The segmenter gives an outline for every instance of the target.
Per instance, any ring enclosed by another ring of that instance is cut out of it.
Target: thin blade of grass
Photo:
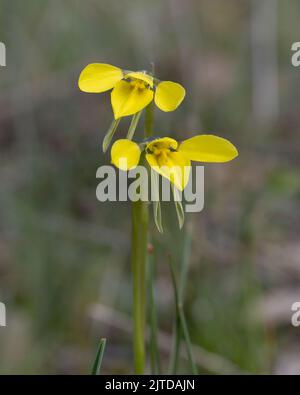
[[[188,266],[190,258],[192,241],[192,233],[190,227],[185,228],[182,252],[180,272],[179,281],[179,299],[183,301],[184,297],[184,292],[187,279],[188,271]],[[180,351],[182,332],[178,315],[176,315],[176,320],[173,327],[172,344],[170,359],[169,368],[169,374],[173,374],[173,375],[177,373]]]
[[[183,336],[185,340],[187,352],[192,371],[194,375],[198,375],[198,370],[196,365],[195,362],[192,349],[192,345],[190,337],[186,320],[184,310],[181,308],[179,308],[179,314],[181,326],[183,332]]]
[[[185,229],[183,239],[183,244],[181,262],[179,281],[179,296],[182,301],[184,300],[184,293],[185,291],[188,274],[188,270],[191,253],[192,241],[192,232],[191,223],[186,224],[191,226],[186,226]]]
[[[161,374],[161,369],[160,356],[158,347],[157,332],[158,332],[157,325],[157,314],[155,300],[155,294],[154,290],[155,278],[156,265],[155,252],[148,255],[148,271],[149,287],[148,285],[149,293],[149,301],[150,323],[150,354],[151,370],[152,374]]]
[[[91,375],[100,375],[101,367],[104,353],[106,344],[106,339],[104,338],[103,337],[100,341],[96,356],[95,360],[93,364]]]
[[[177,374],[178,365],[180,353],[181,333],[180,323],[177,314],[176,315],[176,319],[173,328],[172,344],[171,351],[169,367],[169,375],[173,375]]]
[[[178,290],[175,271],[173,264],[171,255],[169,253],[169,263],[170,267],[173,286],[175,300],[176,306],[176,320],[180,321],[180,326],[182,331],[186,346],[188,357],[193,374],[197,375],[198,373],[196,365],[194,359],[192,350],[192,346],[189,333],[183,308],[182,304]]]
[[[174,270],[172,263],[172,258],[169,254],[169,263],[171,271],[172,280],[173,288],[175,299],[175,313],[176,313],[174,326],[173,329],[173,333],[172,346],[169,367],[169,374],[173,375],[177,374],[180,350],[181,338],[182,333],[181,332],[180,318],[178,312],[178,304],[179,302],[178,293]]]

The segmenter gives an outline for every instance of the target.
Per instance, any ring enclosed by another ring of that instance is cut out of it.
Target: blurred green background
[[[241,372],[278,374],[285,373],[300,373],[300,329],[291,325],[291,304],[300,300],[300,211],[299,155],[300,151],[299,70],[291,65],[291,44],[300,40],[300,5],[298,0],[183,0],[51,0],[0,0],[0,39],[7,47],[7,67],[0,67],[0,301],[7,305],[7,327],[0,327],[0,374],[60,374],[89,373],[99,338],[106,337],[108,342],[103,363],[103,373],[132,373],[131,324],[130,203],[99,203],[96,199],[96,169],[110,160],[101,151],[102,139],[113,117],[108,94],[95,95],[79,92],[77,82],[81,69],[90,62],[102,62],[134,70],[149,69],[152,61],[160,79],[181,82],[187,90],[187,96],[178,110],[167,114],[155,110],[157,135],[173,135],[180,140],[197,133],[213,133],[231,140],[239,149],[239,158],[227,164],[205,166],[205,207],[202,212],[187,215],[186,231],[178,231],[174,207],[163,207],[165,234],[161,236],[151,224],[157,259],[156,299],[163,366],[167,366],[174,311],[172,284],[166,257],[170,251],[179,265],[186,246],[186,237],[192,238],[185,307],[200,372],[215,374]],[[179,372],[189,372],[184,349]],[[123,120],[117,136],[126,136],[128,120]]]

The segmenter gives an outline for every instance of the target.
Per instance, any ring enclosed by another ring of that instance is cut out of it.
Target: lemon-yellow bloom
[[[99,63],[94,63],[86,66],[81,72],[78,83],[80,89],[85,92],[96,93],[104,92],[112,89],[111,96],[111,102],[115,119],[135,114],[144,108],[154,99],[155,103],[161,110],[166,112],[175,110],[180,104],[184,98],[185,94],[185,90],[180,84],[169,81],[165,81],[161,82],[145,72],[137,72],[125,71],[112,65]]]
[[[137,166],[139,162],[142,150],[144,149],[146,159],[151,168],[169,180],[180,190],[184,189],[188,182],[191,166],[191,161],[204,162],[213,162],[218,163],[230,161],[239,155],[235,146],[229,141],[223,138],[213,135],[198,135],[180,143],[169,137],[157,138],[139,145],[131,140],[123,139],[117,140],[113,145],[111,151],[111,161],[117,167],[123,170],[131,170]]]

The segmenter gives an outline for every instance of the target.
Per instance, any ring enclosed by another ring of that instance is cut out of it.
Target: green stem
[[[92,373],[90,374],[95,375],[99,375],[100,373],[102,362],[106,344],[106,339],[104,338],[102,338],[99,343],[99,345],[94,363],[93,362]]]
[[[133,300],[134,342],[134,356],[135,374],[143,374],[145,366],[145,332],[146,310],[146,277],[145,273],[146,269],[147,251],[149,214],[148,211],[148,202],[139,200],[132,203],[132,261],[133,283]],[[154,107],[152,102],[146,107],[145,128],[145,137],[150,137],[153,132],[153,113]]]
[[[145,116],[145,137],[147,138],[152,136],[153,135],[153,131],[154,113],[154,101],[153,101],[147,106]]]

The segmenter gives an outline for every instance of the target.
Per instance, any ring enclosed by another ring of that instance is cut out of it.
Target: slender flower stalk
[[[146,138],[152,137],[153,135],[154,114],[154,102],[152,102],[147,106],[145,116],[145,126],[144,133]]]
[[[143,374],[145,366],[145,333],[146,311],[146,265],[147,255],[148,233],[149,212],[148,211],[148,202],[139,200],[132,203],[132,262],[133,284],[133,309],[134,331],[134,356],[135,374]],[[151,102],[146,108],[145,127],[145,136],[150,137],[153,132],[153,115],[154,107]],[[145,162],[145,158],[141,157],[141,163]]]

